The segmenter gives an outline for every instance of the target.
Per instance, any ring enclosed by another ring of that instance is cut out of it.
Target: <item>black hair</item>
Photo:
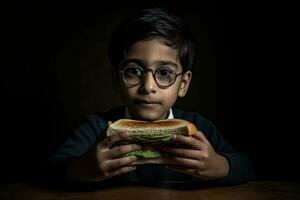
[[[178,49],[178,55],[184,72],[191,70],[193,62],[194,52],[194,40],[192,35],[188,27],[178,18],[171,13],[167,11],[160,8],[152,8],[143,10],[130,16],[122,22],[119,25],[112,34],[109,42],[108,51],[108,56],[110,60],[112,67],[112,73],[119,68],[119,66],[131,45],[138,41],[144,40],[157,39],[161,40],[165,44],[174,49]]]

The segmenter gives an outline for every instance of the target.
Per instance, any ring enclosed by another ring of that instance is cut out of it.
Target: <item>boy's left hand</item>
[[[191,137],[177,135],[172,138],[179,147],[163,147],[160,149],[164,151],[173,154],[163,159],[168,159],[173,163],[176,165],[166,165],[167,168],[207,180],[212,179],[218,179],[223,178],[227,176],[229,172],[229,163],[225,157],[216,153],[211,145],[207,139],[202,132],[199,131]]]

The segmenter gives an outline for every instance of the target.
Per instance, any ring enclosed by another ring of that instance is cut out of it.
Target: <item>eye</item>
[[[139,68],[141,67],[135,66],[129,66],[125,68],[124,73],[128,76],[142,76],[143,74],[143,69]]]
[[[173,75],[174,74],[174,70],[173,70],[170,68],[164,67],[166,68],[162,68],[157,71],[157,76],[160,77],[168,77]]]

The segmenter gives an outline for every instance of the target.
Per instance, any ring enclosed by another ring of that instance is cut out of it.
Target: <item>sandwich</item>
[[[133,163],[133,165],[148,164],[172,164],[165,161],[162,157],[163,153],[158,150],[157,146],[168,145],[176,145],[172,142],[172,138],[175,134],[178,135],[191,136],[197,132],[197,129],[194,124],[185,120],[181,119],[172,119],[160,120],[152,122],[143,121],[127,119],[121,119],[109,124],[107,131],[107,137],[118,133],[125,132],[129,135],[128,139],[117,143],[114,145],[134,144],[138,144],[142,146],[142,150],[133,151],[121,156],[128,156],[132,155],[137,156],[138,160]]]

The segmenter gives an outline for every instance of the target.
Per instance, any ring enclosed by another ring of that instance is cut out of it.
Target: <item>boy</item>
[[[112,67],[112,74],[115,86],[121,95],[126,106],[115,108],[106,113],[92,115],[76,130],[72,136],[47,162],[52,166],[59,170],[62,176],[68,180],[79,181],[92,181],[101,182],[105,181],[135,183],[157,183],[161,184],[180,183],[200,183],[233,184],[251,180],[255,177],[252,163],[248,157],[235,151],[224,139],[212,123],[195,113],[188,113],[171,107],[176,103],[177,97],[185,97],[192,77],[191,69],[193,61],[194,49],[192,36],[188,29],[179,18],[161,9],[147,9],[133,15],[120,24],[112,35],[109,45],[108,52]],[[121,118],[129,118],[148,121],[153,121],[161,119],[181,118],[193,122],[198,128],[197,134],[193,137],[177,136],[172,139],[182,147],[178,148],[161,147],[161,150],[173,155],[167,158],[178,164],[169,166],[155,165],[129,166],[137,159],[135,156],[121,157],[120,156],[131,151],[141,149],[141,145],[131,144],[116,147],[112,145],[127,138],[126,132],[105,138],[108,121],[114,121]]]

